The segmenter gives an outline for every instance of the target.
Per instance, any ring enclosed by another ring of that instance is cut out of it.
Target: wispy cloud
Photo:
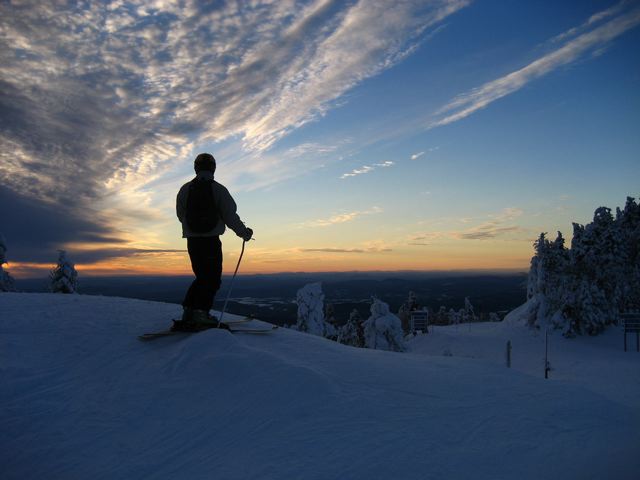
[[[369,173],[379,168],[387,168],[396,164],[392,161],[384,161],[384,162],[367,165],[363,165],[362,167],[354,169],[350,172],[342,174],[339,178],[344,179]]]
[[[581,25],[570,29],[569,30],[558,35],[550,40],[551,43],[559,43],[582,32],[590,28],[595,24],[602,21],[607,18],[614,16],[620,13],[631,4],[633,0],[623,0],[617,4],[609,8],[596,13],[589,17],[589,19]]]
[[[457,232],[453,234],[454,238],[465,240],[480,240],[491,239],[511,233],[523,232],[527,230],[517,226],[500,227],[491,223],[487,223],[462,232]]]
[[[262,163],[264,153],[291,132],[327,113],[353,86],[389,68],[412,52],[441,21],[467,4],[466,0],[406,1],[271,0],[237,3],[185,1],[180,2],[115,0],[110,2],[1,2],[0,7],[0,183],[15,195],[40,200],[99,228],[106,224],[96,221],[96,210],[116,197],[130,199],[125,205],[139,204],[146,212],[144,187],[177,164],[190,160],[191,151],[198,145],[230,139],[239,140],[247,153],[247,162]]]
[[[477,111],[486,107],[495,101],[519,90],[532,81],[548,74],[558,68],[572,63],[589,53],[596,53],[602,50],[607,44],[620,35],[640,24],[640,7],[619,15],[599,26],[594,26],[606,19],[621,12],[628,3],[624,2],[616,6],[595,14],[584,24],[580,27],[570,30],[555,38],[556,41],[566,41],[563,46],[539,58],[522,68],[458,96],[436,112],[436,120],[430,123],[429,128],[446,125],[465,118]],[[570,38],[583,31],[576,38]]]
[[[375,206],[368,210],[353,211],[336,215],[326,219],[321,219],[305,222],[299,225],[302,227],[325,227],[343,223],[350,222],[360,217],[370,215],[382,213],[383,209],[379,207]]]
[[[517,225],[516,220],[524,214],[524,210],[517,208],[511,207],[504,209],[497,213],[487,215],[483,217],[475,219],[476,225],[460,230],[437,231],[423,232],[410,236],[407,243],[413,246],[430,246],[444,240],[486,240],[509,236],[518,233],[530,234],[531,232],[525,228]],[[466,224],[474,222],[474,219],[468,218],[461,218],[456,221]]]
[[[436,232],[428,232],[410,236],[408,244],[414,246],[428,246],[432,245],[434,241],[441,240],[449,236],[444,232],[434,231]]]
[[[411,160],[416,160],[418,159],[428,152],[428,153],[435,152],[435,151],[440,149],[440,147],[431,147],[429,148],[423,152],[414,153],[411,157],[410,156]]]
[[[496,214],[491,214],[487,216],[491,219],[465,230],[457,232],[450,232],[453,238],[465,240],[478,240],[491,239],[513,233],[526,232],[527,230],[512,223],[518,218],[522,216],[524,212],[520,208],[506,208]]]
[[[393,250],[390,248],[381,248],[371,247],[363,249],[359,248],[350,249],[338,248],[325,247],[323,248],[303,248],[299,249],[300,252],[309,253],[354,253],[358,254],[367,253],[379,253],[390,252]]]

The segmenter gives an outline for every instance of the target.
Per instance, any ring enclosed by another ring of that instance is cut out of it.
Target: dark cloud
[[[67,243],[74,242],[124,243],[115,234],[100,221],[93,222],[87,219],[89,215],[81,217],[60,206],[46,203],[19,195],[5,187],[0,186],[0,214],[2,233],[6,239],[8,250],[7,256],[10,261],[27,262],[50,262],[56,259],[56,250],[62,248]]]
[[[128,243],[120,237],[93,213],[82,216],[77,215],[77,210],[66,209],[57,205],[21,196],[0,185],[0,217],[2,221],[2,234],[6,239],[8,250],[7,257],[10,262],[51,263],[57,258],[57,250],[70,243],[89,244],[93,243],[115,245]],[[178,249],[149,249],[123,247],[69,249],[69,257],[75,263],[92,263],[113,258],[170,253],[182,253],[187,251]],[[88,220],[92,215],[96,221]]]

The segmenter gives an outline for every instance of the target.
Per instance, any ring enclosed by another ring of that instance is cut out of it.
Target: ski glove
[[[244,236],[242,237],[244,241],[250,241],[253,235],[253,230],[250,228],[246,228],[246,231]]]

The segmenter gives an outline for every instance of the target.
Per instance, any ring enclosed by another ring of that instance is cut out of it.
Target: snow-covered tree
[[[441,305],[438,310],[435,314],[434,323],[438,325],[445,325],[449,324],[449,315],[447,310],[445,306]]]
[[[408,332],[410,328],[410,320],[412,311],[418,310],[419,306],[415,293],[412,291],[410,291],[407,299],[400,307],[398,311],[398,317],[401,321],[401,324],[404,332]]]
[[[298,307],[297,314],[297,322],[296,326],[299,331],[306,332],[314,335],[323,336],[327,333],[327,326],[325,321],[324,308],[324,296],[321,283],[317,282],[306,285],[297,291],[297,303]]]
[[[3,265],[7,263],[6,254],[7,251],[6,242],[3,236],[0,233],[0,292],[14,291],[14,280],[8,271],[4,270]]]
[[[461,310],[462,320],[465,323],[475,322],[479,320],[475,313],[474,309],[469,297],[465,297],[464,302],[464,308]]]
[[[460,323],[461,319],[462,316],[460,312],[452,308],[450,308],[447,314],[448,319],[447,323],[451,325],[456,325]]]
[[[339,331],[338,341],[343,344],[359,347],[364,347],[364,335],[363,322],[360,314],[357,309],[353,309],[347,322]]]
[[[53,293],[77,293],[78,283],[78,275],[75,269],[74,264],[69,261],[64,250],[59,250],[58,265],[50,273],[50,291]]]
[[[332,340],[336,341],[338,337],[338,330],[337,321],[335,317],[335,307],[332,303],[328,303],[325,307],[325,331],[324,336]]]
[[[619,312],[640,307],[640,207],[633,198],[628,197],[624,210],[617,208],[615,219],[608,207],[596,208],[593,221],[587,225],[573,224],[573,236],[570,249],[565,248],[563,237],[559,231],[555,242],[549,242],[542,233],[534,244],[535,252],[528,277],[527,302],[524,307],[518,310],[518,318],[523,318],[529,326],[539,327],[545,324],[563,330],[565,337],[580,334],[597,334],[610,324],[616,322]]]
[[[401,352],[406,350],[404,342],[404,334],[399,317],[390,312],[388,304],[374,298],[370,309],[371,315],[363,325],[365,346],[368,348]]]

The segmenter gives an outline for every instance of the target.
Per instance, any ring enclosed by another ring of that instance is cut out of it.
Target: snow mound
[[[632,478],[638,472],[638,411],[578,387],[550,382],[474,359],[386,352],[348,347],[319,337],[281,328],[268,335],[233,334],[219,330],[140,343],[137,334],[162,329],[181,312],[178,305],[114,298],[68,295],[0,293],[0,467],[3,479],[54,478],[324,479],[525,478]]]
[[[534,305],[537,301],[537,299],[529,299],[523,304],[511,311],[505,316],[503,320],[503,324],[510,325],[518,325],[525,326],[529,327],[529,317],[534,314],[538,309]]]

